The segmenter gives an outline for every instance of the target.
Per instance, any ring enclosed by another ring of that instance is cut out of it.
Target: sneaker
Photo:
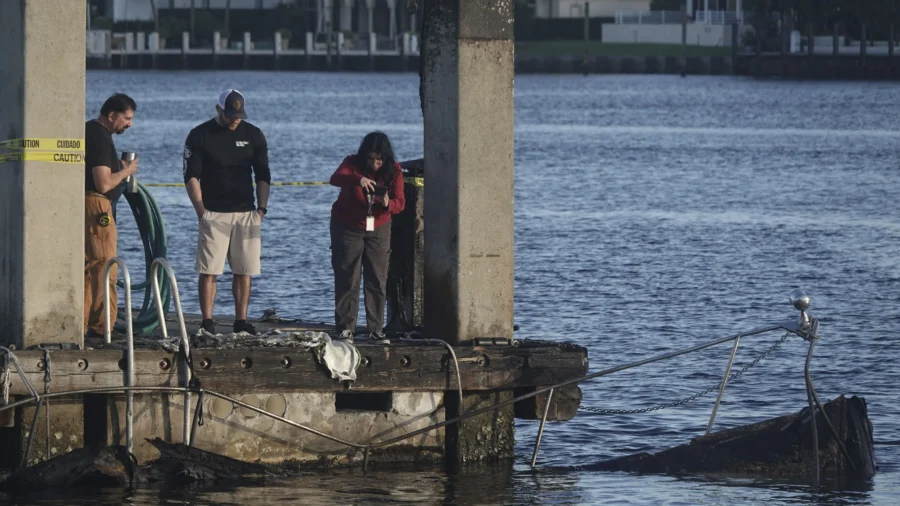
[[[236,333],[245,332],[251,335],[256,335],[257,333],[256,329],[249,322],[245,320],[235,320],[233,327],[233,332]]]
[[[376,344],[390,344],[390,340],[387,339],[383,333],[377,332],[371,332],[369,335],[369,339]]]
[[[208,334],[216,335],[215,328],[215,322],[211,319],[204,319],[201,324],[201,330],[210,333]]]
[[[353,344],[353,339],[354,335],[352,330],[343,330],[340,335],[340,339],[349,344]]]

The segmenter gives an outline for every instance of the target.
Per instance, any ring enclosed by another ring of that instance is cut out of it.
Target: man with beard
[[[111,322],[115,322],[117,310],[116,301],[117,267],[113,266],[108,280],[104,278],[104,268],[108,260],[117,255],[117,231],[112,212],[113,203],[121,197],[123,181],[138,170],[138,160],[126,161],[119,160],[112,134],[121,134],[131,127],[136,107],[135,100],[124,94],[115,94],[107,99],[103,105],[98,118],[87,121],[85,127],[85,282],[84,329],[86,337],[99,337],[103,335],[105,324],[103,308],[104,286],[108,283],[111,297],[110,312]]]

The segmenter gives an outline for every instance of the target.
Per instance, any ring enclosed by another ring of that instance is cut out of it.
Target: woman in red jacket
[[[330,225],[332,261],[335,279],[335,320],[342,339],[352,342],[357,319],[361,269],[364,274],[364,287],[366,316],[369,338],[379,344],[389,344],[383,333],[388,268],[391,237],[391,215],[400,213],[405,207],[403,175],[394,155],[389,138],[381,132],[372,132],[365,136],[356,154],[347,156],[331,178],[329,183],[340,188],[340,193],[332,208]]]

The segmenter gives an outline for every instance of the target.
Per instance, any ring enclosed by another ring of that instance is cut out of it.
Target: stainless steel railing
[[[134,387],[134,353],[131,279],[127,266],[123,260],[117,257],[112,257],[106,262],[104,270],[104,316],[105,320],[104,333],[104,340],[108,345],[111,341],[112,326],[110,310],[110,284],[109,280],[111,272],[113,266],[117,265],[124,279],[125,299],[126,345],[125,344],[126,366],[123,375],[123,384],[127,387]],[[126,448],[129,453],[133,450],[133,395],[132,391],[126,391]]]

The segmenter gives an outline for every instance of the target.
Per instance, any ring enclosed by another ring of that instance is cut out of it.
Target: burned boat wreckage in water
[[[817,446],[813,447],[813,419],[808,408],[804,408],[798,413],[699,437],[686,444],[653,454],[642,453],[579,467],[584,470],[607,471],[621,471],[650,474],[695,475],[707,474],[795,479],[810,476],[817,467],[822,478],[835,479],[864,479],[873,476],[877,469],[874,456],[872,425],[868,418],[866,402],[863,398],[841,396],[824,405],[824,410],[817,410],[815,424],[819,427],[834,424],[836,436],[829,431],[818,431]]]
[[[643,453],[576,467],[584,470],[683,475],[717,475],[781,479],[785,478],[810,480],[815,487],[823,479],[840,481],[870,478],[878,471],[874,453],[873,430],[864,398],[840,396],[823,405],[815,391],[809,370],[814,349],[818,340],[818,320],[806,314],[811,300],[804,292],[795,289],[789,299],[801,317],[658,356],[607,369],[545,387],[484,407],[479,408],[387,441],[362,443],[353,443],[322,433],[281,417],[269,416],[294,427],[346,445],[351,452],[363,452],[362,465],[364,471],[371,452],[388,444],[461,422],[469,418],[487,413],[534,398],[542,413],[531,464],[535,467],[548,413],[552,405],[556,414],[549,419],[561,419],[558,411],[568,401],[565,388],[599,377],[688,354],[730,342],[733,346],[722,382],[707,391],[719,390],[705,434],[686,444],[653,454]],[[193,447],[191,437],[188,445],[146,438],[161,456],[140,466],[128,446],[90,446],[72,451],[32,466],[22,468],[6,476],[0,475],[0,489],[24,490],[55,486],[102,484],[138,485],[148,483],[262,479],[294,475],[317,466],[247,462]],[[793,334],[810,343],[804,370],[808,405],[797,413],[718,432],[710,433],[726,386],[775,349]],[[732,375],[731,370],[741,339],[778,330],[787,331],[782,338],[738,373]],[[208,390],[172,387],[165,391],[189,391],[241,402]],[[4,348],[9,362],[24,376],[13,352]],[[141,391],[137,387],[122,387],[122,391]],[[34,401],[40,404],[41,396],[34,391]],[[1,411],[27,400],[6,406],[0,405]],[[582,411],[604,411],[583,406]]]

